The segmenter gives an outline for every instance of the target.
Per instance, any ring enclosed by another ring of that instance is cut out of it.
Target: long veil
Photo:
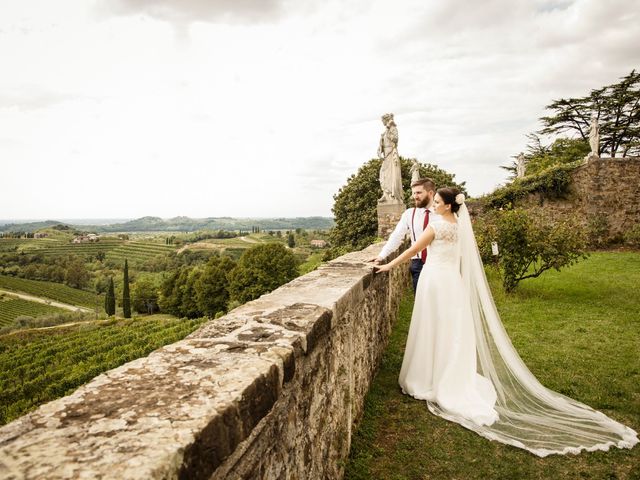
[[[500,418],[491,425],[478,425],[463,418],[452,418],[444,412],[438,411],[439,415],[455,421],[487,438],[525,449],[541,457],[551,454],[577,453],[582,450],[608,450],[610,446],[630,448],[638,443],[638,433],[586,405],[544,387],[527,368],[513,346],[502,324],[490,291],[474,235],[468,211],[464,202],[458,213],[458,230],[462,279],[470,297],[475,332],[478,363],[478,373],[490,380],[497,394],[495,408]]]

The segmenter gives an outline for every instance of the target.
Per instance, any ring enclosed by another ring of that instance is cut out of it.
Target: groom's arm
[[[409,215],[407,214],[408,210],[406,210],[402,215],[398,223],[389,237],[389,238],[378,255],[374,260],[376,263],[380,263],[401,245],[410,229],[409,226]]]

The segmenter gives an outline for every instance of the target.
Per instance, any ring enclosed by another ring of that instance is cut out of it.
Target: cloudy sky
[[[203,217],[216,216],[254,217],[331,215],[332,197],[358,167],[375,156],[382,125],[380,114],[394,112],[400,135],[399,154],[440,166],[466,183],[472,196],[488,192],[506,179],[501,168],[526,145],[526,134],[539,128],[538,119],[552,99],[586,95],[591,89],[612,83],[640,66],[640,0],[415,0],[318,0],[300,2],[275,0],[8,0],[0,2],[0,219],[133,218],[146,215]]]

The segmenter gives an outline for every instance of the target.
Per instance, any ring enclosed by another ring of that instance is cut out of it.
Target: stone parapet
[[[205,325],[185,339],[101,375],[68,396],[46,404],[0,429],[0,479],[172,479],[340,479],[350,446],[352,430],[362,416],[364,398],[388,340],[401,295],[409,284],[408,269],[404,265],[387,274],[373,276],[371,265],[364,262],[379,253],[380,244],[341,257]]]

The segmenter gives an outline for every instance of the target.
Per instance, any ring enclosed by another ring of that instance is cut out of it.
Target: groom
[[[415,203],[415,207],[407,209],[402,215],[398,223],[386,243],[377,257],[368,261],[379,264],[392,252],[399,247],[407,234],[410,235],[412,246],[428,225],[430,221],[435,221],[437,214],[433,213],[431,209],[432,204],[435,193],[435,184],[430,178],[421,178],[411,183],[412,197]],[[426,249],[411,259],[410,270],[412,276],[414,292],[415,293],[419,276],[426,258]]]

